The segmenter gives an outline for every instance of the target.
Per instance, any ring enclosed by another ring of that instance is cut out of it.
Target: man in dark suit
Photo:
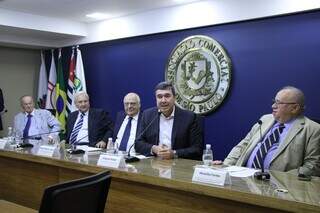
[[[137,140],[135,147],[136,151],[145,155],[154,155],[164,159],[180,158],[200,159],[202,151],[203,141],[203,132],[199,124],[198,117],[192,112],[178,108],[175,104],[175,90],[172,84],[167,82],[160,82],[155,89],[155,93],[157,104],[157,108],[152,108],[148,109],[143,112],[141,124],[142,134]]]
[[[97,146],[95,147],[105,148],[109,137],[112,137],[113,131],[113,123],[106,112],[101,109],[90,108],[89,97],[87,93],[83,92],[78,92],[80,93],[75,94],[75,104],[78,110],[73,112],[68,116],[67,125],[67,141],[71,144],[87,143],[91,146]]]
[[[4,109],[4,103],[3,96],[1,88],[0,89],[0,112],[1,114]],[[3,130],[2,122],[1,115],[0,113],[0,130]]]
[[[139,134],[140,130],[141,117],[142,113],[140,113],[140,108],[141,106],[140,101],[140,97],[135,93],[129,93],[124,97],[123,102],[125,111],[121,111],[117,113],[117,116],[114,131],[114,140],[117,144],[119,148],[119,150],[124,151],[129,151],[130,147],[134,144],[136,138]],[[134,152],[134,147],[130,150]]]

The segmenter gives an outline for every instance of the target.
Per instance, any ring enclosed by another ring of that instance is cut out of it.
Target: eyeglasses
[[[272,99],[272,103],[276,105],[292,104],[297,104],[299,103],[293,102],[282,102],[278,100]]]
[[[136,106],[138,104],[135,102],[125,102],[124,105],[127,106],[131,105],[132,106]]]

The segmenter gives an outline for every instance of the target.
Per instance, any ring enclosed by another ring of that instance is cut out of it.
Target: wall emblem
[[[226,52],[218,42],[208,36],[197,35],[186,38],[177,45],[170,55],[166,69],[166,81],[170,81],[174,84],[176,91],[176,103],[179,107],[190,110],[198,114],[206,114],[215,110],[223,101],[226,96],[230,86],[231,76],[231,62]]]

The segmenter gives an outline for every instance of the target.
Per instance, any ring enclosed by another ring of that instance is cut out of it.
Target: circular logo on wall
[[[179,43],[172,52],[169,58],[165,73],[166,81],[172,82],[176,90],[176,103],[179,107],[190,110],[198,114],[206,114],[215,110],[223,101],[226,96],[230,86],[231,76],[231,62],[226,52],[218,42],[207,36],[197,35],[195,36],[188,37]]]

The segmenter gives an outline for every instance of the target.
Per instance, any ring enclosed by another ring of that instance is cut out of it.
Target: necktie
[[[129,117],[128,120],[128,122],[125,129],[120,145],[119,150],[124,151],[126,151],[127,145],[130,135],[131,129],[132,117]]]
[[[27,119],[26,125],[23,131],[23,138],[27,138],[28,136],[29,130],[31,125],[31,121],[32,115],[30,114],[27,115],[28,121]]]
[[[254,158],[253,163],[253,167],[258,169],[259,167],[261,169],[263,165],[265,157],[272,145],[278,142],[281,134],[285,126],[283,125],[285,124],[280,124],[280,125],[273,130],[273,131],[264,142],[262,142],[260,147],[257,152],[255,157]]]
[[[75,143],[79,132],[82,127],[84,118],[84,114],[82,113],[81,112],[80,118],[78,122],[74,127],[71,133],[70,138],[70,144],[74,144]]]

